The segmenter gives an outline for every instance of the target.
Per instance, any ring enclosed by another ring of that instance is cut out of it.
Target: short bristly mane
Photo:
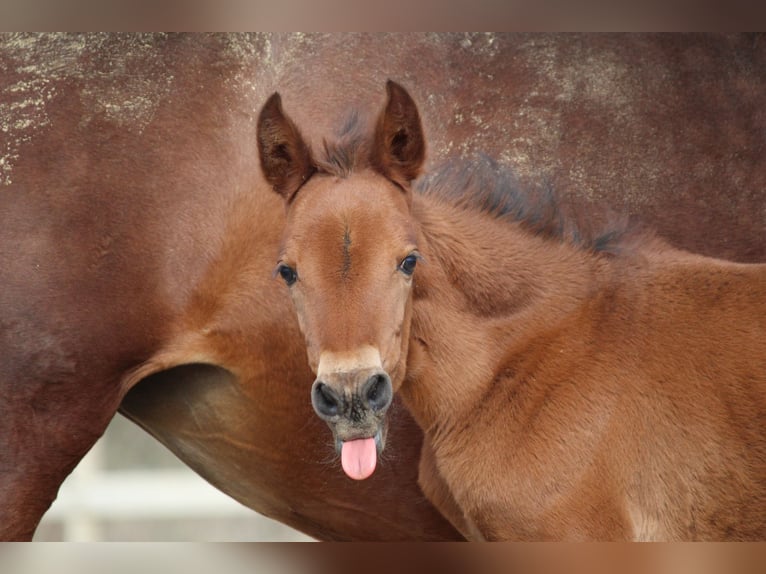
[[[619,221],[608,230],[594,230],[584,217],[566,213],[561,201],[550,185],[522,186],[511,168],[503,165],[482,153],[472,158],[462,159],[450,159],[421,177],[416,183],[416,191],[421,194],[439,197],[459,207],[481,211],[494,217],[516,222],[532,233],[544,237],[567,242],[587,250],[612,254],[620,249],[622,239],[631,232],[631,227],[626,220]]]
[[[594,231],[585,218],[563,213],[562,203],[550,185],[522,186],[511,168],[500,164],[483,153],[470,158],[451,158],[419,178],[413,187],[416,193],[438,197],[458,207],[481,211],[494,217],[516,222],[532,233],[544,237],[568,242],[584,249],[607,254],[614,254],[620,249],[622,239],[632,230],[626,221],[620,221],[607,230]],[[318,172],[345,178],[354,172],[370,166],[370,124],[353,111],[331,140],[324,139],[321,154],[315,159]]]

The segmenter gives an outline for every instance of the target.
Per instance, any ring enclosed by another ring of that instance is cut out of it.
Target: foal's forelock
[[[353,111],[334,139],[324,139],[322,143],[321,154],[314,159],[318,171],[325,174],[345,178],[354,172],[370,167],[372,154],[369,135],[369,120],[360,118],[359,112]]]

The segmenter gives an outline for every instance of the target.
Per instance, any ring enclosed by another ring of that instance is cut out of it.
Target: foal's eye
[[[403,273],[408,276],[412,275],[416,267],[419,256],[415,253],[409,255],[402,260],[399,265],[399,270]]]
[[[282,278],[288,286],[293,285],[297,280],[297,272],[291,267],[285,264],[280,264],[277,269],[277,272]]]

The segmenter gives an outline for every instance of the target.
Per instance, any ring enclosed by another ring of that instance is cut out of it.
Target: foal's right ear
[[[284,197],[287,203],[291,202],[295,194],[316,169],[309,149],[296,126],[282,110],[281,97],[275,92],[264,105],[259,115],[257,127],[257,139],[261,165],[264,175],[275,191]]]

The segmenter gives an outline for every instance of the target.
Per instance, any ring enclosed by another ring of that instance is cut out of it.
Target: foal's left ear
[[[425,142],[418,111],[415,102],[404,88],[390,79],[386,86],[388,97],[387,103],[377,122],[371,160],[373,166],[385,176],[405,187],[418,176],[425,158]]]
[[[264,105],[259,115],[257,127],[257,139],[262,170],[267,180],[276,192],[283,196],[287,203],[291,201],[297,191],[316,169],[308,147],[294,123],[283,111],[280,94],[274,93]]]

